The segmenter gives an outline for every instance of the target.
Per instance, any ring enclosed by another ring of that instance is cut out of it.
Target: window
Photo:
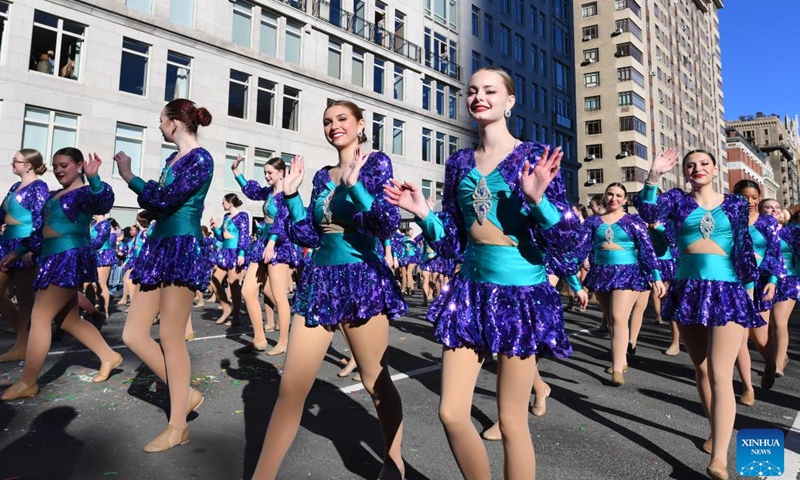
[[[546,38],[546,21],[545,14],[542,12],[539,13],[538,26],[538,32],[541,38]]]
[[[441,165],[445,163],[446,159],[445,147],[446,135],[440,132],[436,132],[436,164]]]
[[[629,32],[634,35],[637,39],[642,40],[642,31],[640,27],[629,18],[625,18],[616,21],[616,30],[622,32]]]
[[[82,63],[82,49],[84,41],[85,26],[41,11],[36,10],[34,14],[34,21],[31,44],[31,51],[32,63],[29,69],[79,81]],[[7,15],[8,7],[7,2],[2,2],[5,11],[3,16]],[[3,27],[5,22],[3,18]]]
[[[642,74],[637,70],[631,67],[622,67],[617,69],[618,73],[618,81],[620,82],[632,80],[641,86],[644,86],[644,78]]]
[[[542,113],[547,113],[548,95],[548,91],[546,88],[542,87],[540,89],[539,104],[539,108]]]
[[[165,101],[170,101],[177,98],[190,98],[190,79],[192,58],[172,51],[167,51],[167,58],[166,80],[165,91]]]
[[[631,43],[628,42],[617,45],[617,50],[615,54],[616,57],[623,57],[630,56],[636,60],[641,64],[643,60],[643,56],[641,51]]]
[[[524,0],[514,0],[514,13],[513,11],[515,21],[518,23],[524,24]]]
[[[131,159],[131,170],[136,175],[140,175],[143,151],[143,145],[145,128],[141,127],[119,123],[117,123],[116,130],[114,152],[124,151]],[[113,162],[113,176],[119,176],[117,169],[116,162]]]
[[[396,119],[393,121],[392,144],[392,153],[395,155],[403,156],[404,148],[404,122]]]
[[[432,130],[423,127],[422,132],[422,160],[426,162],[430,162],[432,156],[431,154]]]
[[[510,55],[511,51],[511,33],[509,28],[501,23],[500,30],[500,52],[506,55]]]
[[[129,7],[149,14],[152,13],[152,0],[125,0],[125,4]]]
[[[404,71],[401,66],[395,65],[394,70],[394,79],[393,98],[400,101],[404,100]]]
[[[75,147],[77,143],[78,115],[26,106],[23,129],[23,136],[21,148],[32,148],[39,151],[47,163],[54,152],[64,147]]]
[[[603,169],[587,169],[587,183],[592,184],[600,184],[604,183],[603,174]]]
[[[472,51],[472,65],[471,63],[472,71],[473,73],[479,69],[481,68],[481,54],[475,51]]]
[[[647,148],[643,145],[637,142],[633,141],[628,141],[626,142],[620,142],[620,153],[625,152],[629,155],[634,155],[647,160]]]
[[[450,87],[448,91],[448,118],[453,119],[457,119],[458,108],[457,107],[458,103],[457,98],[457,93],[456,88]]]
[[[225,154],[225,165],[231,165],[236,159],[238,155],[246,159],[247,153],[247,147],[240,145],[230,143],[226,143]],[[238,190],[239,187],[233,175],[224,175],[224,181],[223,185],[226,190]],[[246,161],[242,163],[245,165],[249,162]]]
[[[471,24],[472,34],[480,39],[480,13],[481,13],[480,9],[473,5],[471,8]]]
[[[584,63],[587,64],[596,63],[599,58],[599,50],[600,49],[596,48],[591,49],[583,50],[583,55]]]
[[[590,144],[586,146],[586,151],[587,157],[595,159],[599,159],[603,158],[603,151],[602,144]]]
[[[276,87],[276,83],[260,78],[258,80],[256,122],[272,126],[274,125]]]
[[[135,40],[123,37],[119,90],[130,93],[143,96],[146,95],[148,69],[149,49],[149,45]]]
[[[622,175],[622,182],[632,182],[636,181],[636,167],[621,167]]]
[[[285,44],[284,59],[289,62],[299,65],[301,62],[301,31],[302,25],[298,23],[290,21],[287,21],[286,26],[285,39],[284,37]]]
[[[531,134],[530,141],[536,142],[539,141],[538,137],[539,133],[539,124],[535,122],[532,122]]]
[[[487,44],[491,46],[493,45],[493,19],[491,15],[484,13],[484,38]]]
[[[529,101],[531,109],[536,110],[538,104],[539,88],[537,83],[533,82],[531,86]]]
[[[372,149],[378,151],[383,151],[384,147],[384,124],[385,116],[377,113],[373,114],[372,129]]]
[[[593,135],[602,133],[601,120],[593,120],[585,122],[585,133],[588,135]]]
[[[286,166],[290,166],[293,159],[293,158],[297,155],[293,153],[283,152],[280,156]]]
[[[248,108],[249,86],[250,75],[234,70],[230,70],[228,109],[228,115],[238,118],[247,119]]]
[[[518,34],[514,34],[513,45],[512,51],[514,60],[519,63],[524,63],[524,52],[523,54],[524,46],[524,38]]]
[[[547,74],[546,69],[546,67],[548,59],[547,52],[543,49],[540,50],[539,61],[539,71],[541,75],[545,75]]]
[[[596,96],[585,97],[584,102],[584,107],[585,111],[593,111],[600,110],[601,106],[600,95]]]
[[[456,0],[433,0],[433,17],[436,22],[453,29],[457,29],[457,19]],[[426,0],[425,5],[425,13],[429,18],[431,15],[430,0]]]
[[[436,198],[441,199],[442,197],[444,187],[444,183],[442,182],[435,182],[434,198]]]
[[[534,69],[537,67],[538,63],[538,48],[535,44],[531,43],[530,46],[529,52],[530,62],[531,67]]]
[[[431,180],[422,179],[421,182],[421,189],[423,196],[423,197],[427,199],[432,197],[432,184]]]
[[[555,60],[553,62],[553,79],[554,87],[559,91],[563,93],[569,93],[569,87],[572,76],[570,69],[564,64],[559,61]]]
[[[553,45],[556,52],[566,56],[571,50],[569,35],[568,31],[558,24],[554,24],[553,31]]]
[[[634,116],[625,116],[619,118],[620,131],[636,131],[642,134],[646,134],[646,123]]]
[[[255,148],[254,151],[254,171],[253,175],[255,176],[261,173],[264,167],[271,158],[273,158],[275,152],[267,149]]]
[[[597,2],[590,2],[592,3],[583,4],[581,7],[581,14],[582,18],[585,18],[597,15],[598,12],[597,7]]]
[[[351,68],[352,84],[359,86],[364,86],[364,56],[363,52],[354,48],[353,52]]]
[[[232,21],[232,42],[248,48],[251,46],[251,35],[252,5],[251,5],[240,0],[236,0],[233,6]]]
[[[526,118],[517,116],[514,119],[514,123],[513,134],[518,138],[523,137],[526,130]]]
[[[273,57],[277,57],[278,20],[278,17],[272,13],[262,9],[261,19],[260,23],[259,48],[260,52]]]
[[[598,25],[587,26],[582,28],[582,41],[588,41],[593,39],[597,39],[599,36]]]
[[[341,66],[342,50],[340,42],[333,40],[329,40],[328,51],[328,75],[337,79],[341,78]]]
[[[436,87],[436,113],[440,115],[445,115],[445,88],[444,84],[437,82]]]
[[[524,77],[518,74],[514,74],[513,79],[514,88],[516,100],[516,104],[521,105],[525,105],[525,87],[526,81]]]
[[[292,87],[284,86],[283,89],[283,109],[282,128],[289,130],[297,131],[299,127],[300,90]]]
[[[373,90],[375,93],[382,94],[384,93],[384,77],[385,61],[382,59],[376,57],[374,60],[373,79]]]
[[[615,11],[623,10],[627,8],[631,9],[636,16],[640,17],[641,11],[640,6],[633,0],[614,0],[614,7]]]
[[[448,155],[452,155],[458,151],[458,137],[451,135],[449,136],[448,149]]]
[[[431,79],[426,77],[422,79],[422,108],[426,110],[431,110]]]
[[[584,87],[596,87],[600,85],[600,72],[590,72],[592,73],[587,73],[583,75],[584,81]]]
[[[645,101],[643,97],[632,91],[626,91],[624,92],[618,92],[618,106],[622,107],[632,105],[645,112]]]
[[[193,27],[194,5],[194,0],[171,0],[170,9],[170,20],[174,23],[191,28]]]

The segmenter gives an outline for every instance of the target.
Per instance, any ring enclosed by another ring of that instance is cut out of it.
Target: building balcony
[[[304,12],[306,11],[307,1],[305,0],[273,0],[275,1],[289,6],[296,9]]]
[[[373,24],[355,15],[340,8],[331,9],[331,4],[323,0],[313,0],[312,16],[328,23],[388,50],[421,64],[422,57],[422,48],[400,36],[387,30],[381,26]],[[305,4],[305,0],[284,0],[280,3],[301,3]]]
[[[461,81],[461,67],[455,62],[449,59],[447,55],[438,55],[431,52],[428,52],[425,57],[425,66],[429,67],[439,72],[447,75],[457,80]]]

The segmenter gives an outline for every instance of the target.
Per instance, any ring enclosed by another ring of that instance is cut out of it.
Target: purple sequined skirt
[[[800,300],[800,276],[786,276],[779,279],[776,291],[774,302],[780,302],[792,299],[795,300]]]
[[[42,290],[51,285],[64,288],[72,288],[79,287],[86,283],[92,283],[98,281],[95,253],[89,246],[67,250],[67,251],[39,258],[37,262],[38,272],[32,286],[34,290]]]
[[[0,259],[4,258],[4,257],[18,248],[21,244],[22,238],[9,238],[7,239],[0,237]],[[11,270],[20,269],[25,267],[20,258],[8,265],[8,269]]]
[[[143,291],[153,290],[160,287],[173,285],[187,287],[193,290],[201,290],[209,281],[208,266],[201,241],[196,237],[188,235],[174,237],[150,237],[135,262],[131,274],[132,281],[140,286]]]
[[[363,324],[376,315],[385,314],[392,320],[404,314],[408,308],[390,270],[382,258],[373,261],[338,265],[317,265],[312,261],[306,264],[297,287],[293,303],[293,312],[304,317],[307,326],[334,326],[344,322],[357,325]]]
[[[453,276],[455,268],[455,259],[437,256],[430,260],[424,261],[420,264],[420,268],[425,271],[442,274],[449,277]]]
[[[398,265],[401,267],[405,267],[411,264],[417,264],[417,260],[416,256],[412,256],[408,257],[404,256],[405,257],[398,257]]]
[[[299,263],[298,252],[294,245],[291,242],[283,241],[275,245],[275,256],[270,264],[287,264],[295,268]],[[268,242],[268,237],[262,237],[252,243],[247,255],[248,263],[263,263],[263,252]]]
[[[753,290],[753,301],[755,308],[759,312],[770,311],[774,305],[775,299],[778,293],[776,284],[775,295],[772,300],[766,301],[763,298],[763,291],[770,277],[769,275],[761,274],[754,284],[752,284]]]
[[[641,267],[638,263],[636,264],[604,265],[592,264],[585,281],[585,283],[589,290],[597,292],[608,292],[614,290],[621,290],[646,291],[651,289],[648,279],[642,271]]]
[[[685,325],[723,326],[729,322],[734,322],[746,328],[755,328],[765,325],[765,322],[756,310],[753,303],[744,287],[738,282],[731,282],[712,280],[690,279],[675,279],[671,283],[662,304],[662,317],[666,320],[675,321]]]
[[[227,248],[221,248],[216,255],[215,262],[216,266],[226,270],[233,269],[238,267],[238,253],[237,249]],[[246,268],[247,264],[247,261],[245,261],[241,268]],[[246,255],[245,260],[247,260]]]
[[[662,282],[671,282],[675,277],[676,267],[676,263],[675,259],[670,259],[666,260],[658,260],[659,270],[661,276]]]
[[[98,267],[112,266],[117,264],[117,257],[115,251],[112,249],[107,249],[96,252],[96,261]]]
[[[437,339],[447,348],[467,347],[481,352],[489,352],[518,357],[543,356],[568,357],[572,352],[572,348],[564,328],[562,304],[558,292],[547,282],[530,286],[502,286],[491,283],[478,283],[463,279],[462,275],[457,275],[445,288],[429,309],[427,320],[435,322]]]

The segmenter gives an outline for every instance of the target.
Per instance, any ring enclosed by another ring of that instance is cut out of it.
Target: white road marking
[[[431,365],[417,369],[404,373],[399,373],[391,376],[392,381],[396,381],[412,377],[430,372],[441,369],[441,365]],[[353,393],[364,389],[363,383],[359,382],[359,383],[340,388],[340,391],[344,393]]]

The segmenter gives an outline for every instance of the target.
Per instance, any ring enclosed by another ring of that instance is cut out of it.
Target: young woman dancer
[[[604,314],[609,320],[612,363],[610,370],[612,384],[619,386],[625,385],[623,372],[627,370],[626,351],[635,352],[635,345],[630,345],[628,324],[632,309],[640,293],[652,288],[659,297],[663,297],[665,292],[658,267],[657,259],[645,224],[638,216],[626,213],[623,208],[627,202],[627,191],[622,183],[611,183],[606,189],[604,199],[605,213],[592,216],[583,223],[585,239],[582,243],[586,254],[591,254],[591,267],[586,279],[587,288],[595,292]]]
[[[42,209],[49,196],[49,189],[46,183],[38,178],[48,170],[39,151],[31,149],[22,149],[12,157],[12,172],[21,179],[11,187],[0,208],[0,216],[5,226],[0,241],[0,259],[12,252],[42,224]],[[3,307],[0,312],[4,318],[15,324],[16,332],[15,342],[11,349],[0,357],[0,363],[24,360],[34,299],[34,294],[30,287],[36,275],[37,271],[30,256],[10,264],[6,270],[0,271],[0,303]],[[14,286],[17,299],[17,307],[4,295],[9,286]]]
[[[461,269],[429,309],[428,318],[436,324],[437,339],[443,344],[441,397],[439,411],[452,452],[465,479],[490,479],[488,454],[471,420],[472,399],[476,381],[485,357],[498,353],[497,404],[504,451],[504,476],[509,480],[535,478],[535,456],[528,424],[528,401],[537,373],[536,356],[551,354],[566,358],[572,350],[564,329],[560,295],[548,282],[544,257],[554,273],[563,279],[578,273],[577,252],[570,249],[580,241],[579,222],[568,206],[560,173],[561,150],[516,140],[505,125],[515,102],[513,82],[502,69],[482,68],[471,76],[466,100],[469,113],[479,126],[479,147],[459,151],[447,160],[441,214],[432,213],[418,185],[396,181],[386,188],[388,200],[415,215],[426,238],[440,255],[457,259],[462,252],[464,259]]]
[[[361,110],[353,102],[338,100],[329,105],[323,115],[324,137],[338,152],[338,165],[321,169],[314,175],[311,201],[307,209],[303,207],[297,191],[304,178],[304,160],[295,158],[283,186],[291,223],[287,224],[289,238],[296,244],[317,249],[304,271],[296,292],[293,308],[297,317],[292,327],[278,399],[272,412],[261,453],[253,479],[274,479],[299,427],[305,401],[337,326],[342,324],[365,387],[375,404],[385,443],[382,469],[377,479],[401,479],[405,474],[401,455],[402,403],[388,372],[388,320],[403,315],[407,307],[384,259],[375,252],[375,238],[387,239],[398,226],[400,218],[399,210],[385,201],[383,187],[392,176],[391,159],[380,151],[362,156],[360,144],[367,140]]]
[[[212,280],[216,287],[217,298],[223,310],[221,317],[215,323],[228,326],[239,325],[242,299],[241,283],[247,266],[247,253],[250,246],[249,226],[250,222],[248,213],[239,211],[242,202],[236,194],[230,193],[225,195],[222,204],[225,213],[221,226],[217,227],[215,222],[212,218],[211,226],[218,240],[223,242],[217,253],[216,264],[218,268],[214,272]],[[230,295],[229,299],[222,282],[227,278]],[[232,316],[232,320],[227,319]]]
[[[90,227],[91,233],[91,239],[90,244],[95,253],[98,271],[98,280],[96,284],[97,288],[94,295],[99,296],[101,306],[100,310],[106,317],[108,315],[110,296],[108,282],[110,275],[112,266],[116,265],[117,261],[115,251],[112,245],[111,230],[111,223],[106,219],[106,215],[95,215],[92,223]]]
[[[648,224],[648,231],[655,251],[658,259],[659,271],[666,289],[668,289],[670,282],[674,279],[677,266],[676,260],[677,256],[677,249],[666,236],[666,230],[664,225],[659,222]],[[670,327],[671,337],[670,346],[663,353],[669,356],[674,356],[679,354],[680,350],[680,336],[676,322],[668,322]],[[662,324],[663,320],[661,311],[662,299],[652,292],[650,296],[652,299],[656,317],[656,324]]]
[[[136,220],[136,225],[130,227],[132,231],[133,236],[128,249],[127,268],[126,272],[123,278],[123,286],[124,284],[123,294],[117,305],[123,306],[128,303],[128,298],[132,301],[139,287],[132,282],[131,278],[131,274],[137,263],[144,245],[150,232],[150,222],[145,218],[141,216],[144,212],[140,211],[137,215]]]
[[[736,407],[732,376],[734,363],[746,328],[756,328],[765,324],[743,285],[756,279],[757,269],[751,237],[748,232],[748,203],[739,195],[725,195],[715,192],[713,179],[717,171],[715,158],[708,152],[695,150],[685,154],[681,167],[692,190],[688,193],[676,188],[658,197],[656,193],[662,175],[675,167],[678,158],[675,149],[670,149],[654,158],[645,188],[639,194],[637,207],[642,217],[650,223],[663,222],[667,229],[667,237],[674,240],[679,252],[676,275],[665,298],[661,313],[665,320],[677,322],[685,345],[695,367],[697,387],[703,407],[709,419],[711,435],[702,447],[712,455],[706,473],[713,479],[728,479],[727,454],[735,419]]]
[[[91,381],[104,382],[122,361],[122,356],[111,349],[94,326],[80,317],[78,310],[78,290],[84,283],[97,281],[97,270],[94,251],[89,245],[88,232],[92,214],[107,213],[113,205],[114,194],[110,186],[101,181],[98,173],[101,159],[92,153],[86,161],[78,149],[67,147],[57,151],[53,158],[53,171],[62,189],[52,193],[42,209],[42,220],[29,238],[0,261],[0,269],[5,271],[27,252],[32,251],[38,255],[38,272],[31,286],[36,292],[31,318],[31,325],[22,378],[0,395],[0,400],[7,401],[36,395],[39,390],[36,380],[45,360],[51,344],[51,323],[53,322],[81,342],[101,359],[101,367]],[[84,174],[88,180],[89,185],[84,185]]]
[[[750,180],[740,180],[734,187],[734,193],[742,196],[748,201],[749,218],[748,223],[755,253],[756,262],[759,268],[759,274],[755,282],[744,286],[751,293],[756,309],[765,321],[769,323],[769,313],[772,305],[778,279],[785,276],[786,272],[781,254],[781,247],[777,221],[772,215],[761,215],[758,208],[761,198],[760,185]],[[752,338],[757,350],[765,361],[765,370],[762,376],[762,387],[769,388],[774,383],[775,373],[774,350],[773,345],[768,342],[768,325],[756,328],[750,328],[743,338],[736,364],[743,386],[743,392],[738,403],[751,407],[755,401],[755,395],[752,383],[751,359],[747,341]]]
[[[248,257],[249,264],[244,279],[242,293],[254,333],[253,341],[250,346],[257,351],[264,351],[268,345],[265,334],[265,328],[259,298],[259,291],[264,291],[267,303],[276,308],[278,316],[279,338],[275,346],[266,355],[278,355],[284,353],[288,344],[289,326],[291,312],[288,295],[290,276],[290,265],[297,263],[296,249],[287,237],[285,225],[288,214],[284,201],[283,190],[283,181],[286,170],[285,162],[279,157],[271,158],[264,166],[264,176],[268,186],[262,188],[255,180],[247,181],[237,168],[243,159],[239,155],[230,167],[245,196],[252,200],[263,201],[264,225],[257,240],[251,245]],[[267,315],[267,329],[275,330],[274,319]]]
[[[168,425],[156,438],[144,447],[144,452],[160,452],[188,442],[190,437],[185,417],[202,403],[204,397],[189,386],[191,371],[190,360],[185,342],[186,326],[192,307],[195,291],[202,288],[207,280],[207,266],[203,251],[201,219],[205,198],[212,179],[214,162],[209,152],[200,146],[197,139],[197,128],[211,124],[211,113],[187,99],[177,99],[168,103],[161,112],[159,128],[165,141],[174,143],[179,150],[167,158],[159,180],[146,182],[131,172],[131,159],[123,151],[114,156],[120,175],[137,195],[139,205],[157,215],[157,222],[130,277],[141,287],[129,308],[122,341],[169,387],[170,413]],[[160,315],[160,345],[150,337],[153,319]]]
[[[402,242],[402,253],[399,257],[399,263],[402,279],[402,290],[405,295],[413,295],[415,288],[414,273],[418,263],[418,254],[416,244],[412,236],[412,232],[411,227],[400,231],[403,235]]]

